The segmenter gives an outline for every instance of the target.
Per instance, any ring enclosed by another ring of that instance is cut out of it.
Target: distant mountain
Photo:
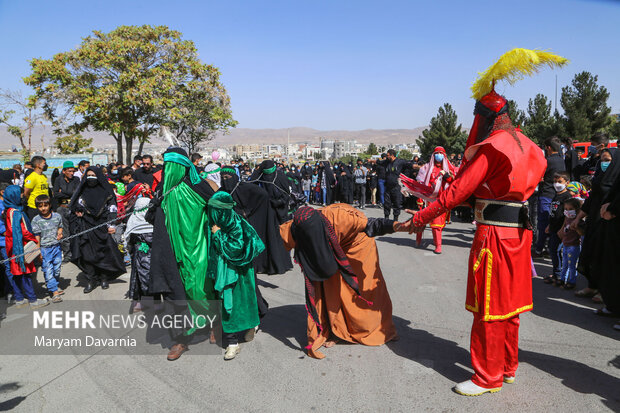
[[[222,145],[232,144],[267,143],[274,143],[279,144],[287,142],[287,135],[290,134],[290,143],[303,142],[314,142],[318,143],[321,137],[328,140],[356,140],[360,143],[368,143],[373,142],[377,144],[398,143],[414,143],[426,127],[420,127],[413,129],[388,129],[380,130],[370,129],[355,131],[342,130],[324,131],[302,127],[294,127],[286,129],[258,129],[236,128],[232,130],[226,135],[219,134],[215,139],[215,143]]]
[[[296,143],[301,142],[318,143],[321,137],[327,140],[356,140],[360,143],[368,143],[373,142],[378,145],[406,143],[414,143],[426,127],[419,127],[412,129],[370,129],[355,131],[341,130],[323,131],[305,127],[294,127],[286,129],[260,129],[238,128],[230,130],[228,134],[218,134],[211,143],[221,146],[240,144],[282,144],[287,142],[287,134],[290,133],[290,143]],[[51,146],[55,139],[49,127],[44,128],[39,126],[34,128],[32,132],[32,148],[38,151],[41,147],[41,137],[46,147]],[[115,145],[115,138],[104,132],[84,132],[83,136],[93,138],[93,146],[100,147]],[[0,127],[0,150],[10,150],[14,145],[19,150],[19,143],[17,139],[8,133],[6,127]],[[152,138],[152,143],[160,143],[164,142],[156,136]]]

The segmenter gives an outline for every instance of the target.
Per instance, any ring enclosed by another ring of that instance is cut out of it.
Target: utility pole
[[[286,151],[287,157],[287,163],[290,167],[290,154],[289,150],[290,146],[290,130],[291,129],[287,128],[287,147]]]
[[[555,78],[555,100],[554,107],[555,105],[554,112],[557,111],[557,93],[558,81],[558,77],[556,73]]]

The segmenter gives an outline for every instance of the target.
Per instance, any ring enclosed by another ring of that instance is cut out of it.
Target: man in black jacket
[[[64,237],[68,237],[70,235],[70,231],[68,218],[70,214],[69,203],[73,194],[80,184],[80,179],[74,175],[75,170],[73,162],[69,161],[63,162],[62,174],[55,181],[52,191],[52,195],[55,201],[58,206],[56,212],[62,217],[63,227],[63,233]],[[70,241],[62,241],[61,246],[63,253],[63,262],[68,262],[70,259]]]
[[[384,152],[381,156],[381,161],[376,161],[375,167],[377,174],[378,183],[379,201],[380,205],[383,206],[385,198],[385,179],[386,173],[385,166],[382,164],[386,162],[386,156],[387,156]]]
[[[135,180],[139,182],[147,185],[152,189],[154,177],[153,176],[154,171],[153,168],[153,159],[151,155],[143,155],[142,160],[142,165],[140,169],[135,170],[134,175]]]
[[[383,207],[384,205],[384,216],[388,220],[392,209],[393,211],[394,220],[397,221],[399,216],[402,205],[402,198],[401,189],[398,181],[400,174],[412,163],[398,158],[395,149],[389,149],[387,153],[387,160],[377,162],[377,164],[385,167],[385,191]]]

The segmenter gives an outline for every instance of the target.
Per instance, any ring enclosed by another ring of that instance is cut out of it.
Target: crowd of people
[[[591,144],[587,154],[574,150],[571,139],[563,140],[553,136],[543,143],[547,164],[543,180],[540,184],[537,196],[534,200],[537,204],[536,215],[536,239],[532,254],[534,259],[551,259],[551,272],[545,275],[545,283],[567,290],[575,290],[578,274],[587,278],[587,287],[575,292],[576,297],[589,298],[604,305],[595,314],[602,316],[617,316],[620,312],[620,284],[613,249],[620,240],[616,219],[620,186],[620,154],[615,147],[610,147],[609,137],[601,132],[591,136]]]
[[[377,346],[398,338],[391,316],[392,303],[381,271],[374,237],[401,231],[416,232],[416,245],[421,246],[424,227],[430,225],[436,254],[441,254],[441,232],[455,210],[464,221],[474,222],[478,229],[472,248],[470,270],[475,278],[479,267],[496,265],[510,273],[534,272],[533,259],[551,259],[551,271],[543,281],[569,291],[575,288],[579,274],[588,279],[588,287],[575,293],[580,297],[587,297],[605,305],[595,314],[616,317],[620,312],[620,286],[614,249],[620,236],[616,215],[620,213],[620,155],[603,134],[594,135],[588,156],[575,152],[570,142],[550,137],[538,148],[515,128],[506,133],[531,161],[530,168],[521,168],[518,182],[508,186],[492,142],[458,157],[437,146],[428,160],[404,160],[392,148],[375,159],[358,159],[356,163],[306,162],[300,166],[266,160],[252,168],[240,159],[225,165],[172,147],[163,154],[163,165],[155,165],[151,155],[136,156],[132,165],[115,164],[91,166],[85,159],[76,166],[69,160],[47,180],[46,158],[35,156],[23,166],[16,165],[0,174],[0,248],[4,260],[1,292],[14,306],[36,308],[63,301],[62,263],[72,262],[82,271],[85,295],[99,287],[107,290],[110,282],[131,268],[127,294],[133,312],[141,312],[144,299],[194,302],[181,311],[202,312],[195,303],[207,300],[221,300],[225,360],[238,356],[241,341],[251,341],[269,307],[256,282],[258,274],[284,274],[293,267],[290,249],[305,278],[309,356],[323,358],[320,348],[332,346],[339,340]],[[531,309],[531,290],[506,277],[502,282],[510,295],[484,305],[478,301],[484,280],[468,285],[466,307],[485,323],[475,323],[471,335],[501,337],[518,334],[518,313]],[[474,381],[458,390],[466,394],[500,388],[503,381],[515,380],[516,358],[508,366],[478,365]],[[189,347],[192,335],[182,329],[170,329],[169,361],[178,359]],[[42,271],[47,297],[37,297],[34,286],[38,267]],[[363,211],[368,207],[383,208],[384,218],[367,218]],[[472,345],[472,360],[488,359],[487,349]],[[511,254],[513,260],[492,264],[493,255]],[[499,336],[487,329],[501,325],[490,320],[506,320]],[[409,214],[404,221],[398,222],[403,208]],[[491,193],[489,183],[504,192]],[[494,370],[505,368],[498,380]],[[473,195],[477,202],[464,207]],[[506,343],[506,352],[517,351]]]

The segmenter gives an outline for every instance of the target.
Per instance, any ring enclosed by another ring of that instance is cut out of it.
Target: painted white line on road
[[[576,303],[560,298],[554,298],[548,297],[549,300],[551,300],[567,304],[571,305],[575,307],[581,308],[589,310],[594,310],[595,308],[588,306]]]
[[[424,254],[422,255],[427,256],[433,256],[438,255],[432,252],[424,252]]]

